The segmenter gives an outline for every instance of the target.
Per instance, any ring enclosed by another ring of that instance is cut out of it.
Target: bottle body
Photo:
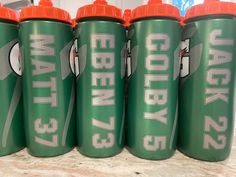
[[[23,118],[23,112],[22,91],[21,87],[22,83],[20,63],[21,62],[19,54],[18,33],[18,25],[5,22],[0,22],[0,32],[2,35],[0,41],[0,95],[1,99],[0,108],[1,106],[0,115],[0,156],[7,155],[19,151],[25,147],[24,127]]]
[[[21,21],[20,28],[20,44],[22,55],[24,60],[23,81],[23,86],[25,114],[25,122],[26,140],[29,153],[35,156],[45,157],[54,156],[66,153],[75,146],[75,113],[74,109],[75,101],[75,79],[71,67],[74,64],[70,64],[70,54],[73,43],[73,34],[71,25],[57,21],[35,20]]]
[[[129,35],[131,50],[131,75],[128,82],[128,126],[127,130],[128,134],[128,148],[133,154],[142,158],[155,160],[168,158],[174,154],[176,147],[176,133],[177,121],[178,99],[178,84],[180,64],[179,52],[180,48],[181,32],[180,24],[176,20],[168,19],[148,19],[140,21],[134,22],[129,31]]]
[[[126,41],[125,28],[120,23],[111,21],[101,20],[89,20],[87,21],[79,22],[77,26],[76,35],[78,47],[79,69],[80,73],[77,79],[77,130],[77,134],[78,148],[81,153],[87,156],[94,157],[107,157],[115,155],[121,151],[124,145],[124,93],[125,61]]]
[[[233,132],[234,107],[233,104],[234,97],[235,61],[235,36],[236,24],[234,18],[210,18],[200,19],[187,23],[183,30],[182,57],[182,64],[180,88],[179,130],[178,139],[178,148],[184,153],[194,158],[209,161],[220,161],[226,159],[230,152],[232,140]]]

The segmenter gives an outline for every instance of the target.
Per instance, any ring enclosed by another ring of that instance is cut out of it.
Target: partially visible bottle
[[[18,16],[16,12],[8,8],[4,7],[0,4],[0,32],[1,36],[0,41],[0,100],[1,98],[0,107],[0,156],[11,154],[20,150],[24,148],[25,146],[23,119],[22,92],[21,85],[22,81],[21,76],[21,60],[19,56],[18,31]]]

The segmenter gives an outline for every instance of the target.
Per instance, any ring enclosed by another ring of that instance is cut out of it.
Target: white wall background
[[[71,13],[72,18],[75,18],[78,8],[85,5],[92,3],[95,0],[52,0],[55,6],[60,7],[66,10]],[[120,8],[123,9],[123,10],[128,8],[132,9],[140,5],[145,4],[146,4],[148,0],[107,0],[107,2]],[[198,4],[203,2],[205,0],[194,0],[195,4]],[[163,0],[164,3],[170,3],[174,0]],[[223,1],[236,2],[236,0],[220,0]],[[34,0],[36,5],[37,3],[38,5],[39,0]]]
[[[69,11],[72,17],[74,18],[76,15],[78,8],[85,5],[92,3],[93,3],[94,0],[82,0],[78,1],[72,0],[54,0],[54,2],[57,2],[59,6],[57,7],[62,7],[68,11]],[[127,9],[132,9],[143,4],[146,4],[148,0],[107,0],[108,3],[116,6],[124,10]],[[171,0],[163,0],[163,2],[167,2],[170,3],[173,1]]]
[[[76,15],[78,8],[85,5],[90,4],[94,2],[94,0],[52,0],[55,6],[62,8],[66,10],[71,13],[71,15],[73,19]],[[143,4],[146,4],[148,0],[107,0],[108,3],[112,5],[114,5],[124,10],[127,9],[132,9]],[[173,1],[171,0],[163,0],[163,2],[171,3]],[[34,4],[38,5],[39,0],[34,0]]]
[[[89,4],[93,2],[93,0],[84,0],[80,1],[70,0],[57,0],[58,2],[59,7],[63,7],[65,9],[70,12],[71,16],[74,18],[76,15],[78,8],[85,5]],[[123,10],[129,8],[134,8],[146,2],[147,0],[114,0],[107,0],[108,3],[116,6],[123,9]]]

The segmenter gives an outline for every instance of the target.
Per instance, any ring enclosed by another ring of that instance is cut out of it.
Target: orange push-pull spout
[[[53,6],[53,2],[52,4],[51,0],[40,0],[39,5],[42,6],[48,6],[52,7]]]

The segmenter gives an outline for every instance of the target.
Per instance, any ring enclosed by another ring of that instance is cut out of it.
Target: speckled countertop
[[[140,177],[204,177],[236,177],[236,137],[234,137],[234,143],[230,157],[226,161],[214,163],[204,162],[188,158],[177,151],[175,155],[171,159],[160,161],[150,161],[137,158],[132,155],[125,150],[120,154],[112,158],[100,159],[93,159],[82,156],[75,149],[69,153],[62,156],[44,159],[45,158],[36,158],[29,155],[26,150],[17,153],[12,155],[0,158],[0,177],[131,177],[135,176]]]

